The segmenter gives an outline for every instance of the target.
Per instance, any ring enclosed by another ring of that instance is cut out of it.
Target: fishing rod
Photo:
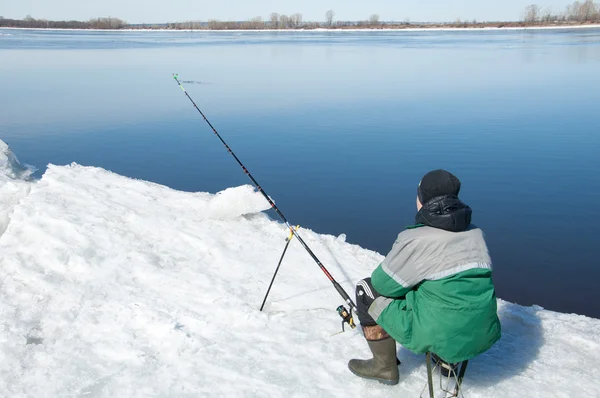
[[[292,227],[283,214],[252,175],[224,140],[193,100],[180,81],[177,74],[173,73],[173,77],[181,89],[215,134],[252,182],[256,188],[264,197],[267,200],[271,207],[278,215],[290,231],[291,235],[295,236],[300,243],[320,268],[333,285],[336,290],[349,306],[349,311],[342,306],[337,307],[338,314],[342,317],[342,328],[344,323],[348,323],[352,328],[356,327],[352,316],[352,312],[358,310],[355,304],[342,287],[334,278],[301,237],[296,229]]]

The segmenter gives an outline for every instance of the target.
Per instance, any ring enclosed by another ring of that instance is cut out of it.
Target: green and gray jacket
[[[497,305],[495,291],[492,281],[491,261],[482,231],[470,223],[471,209],[455,197],[441,197],[428,202],[417,215],[418,226],[406,230],[399,234],[390,252],[372,274],[371,284],[380,295],[369,308],[369,314],[397,341],[406,348],[416,353],[434,352],[444,360],[453,363],[469,359],[487,350],[500,338],[501,328],[497,313]]]

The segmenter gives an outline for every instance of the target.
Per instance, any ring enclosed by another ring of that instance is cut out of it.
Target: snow
[[[426,381],[425,358],[398,347],[401,383],[392,387],[358,378],[347,370],[347,361],[353,357],[368,358],[369,352],[359,328],[340,333],[340,319],[335,310],[343,301],[298,241],[292,240],[263,312],[258,311],[288,235],[284,225],[263,213],[270,205],[250,186],[234,187],[216,194],[179,192],[153,183],[127,178],[96,167],[50,165],[39,181],[27,181],[28,172],[0,140],[0,200],[1,206],[0,253],[0,396],[13,397],[346,397],[351,396],[418,397]],[[504,336],[493,348],[470,362],[463,389],[466,397],[600,397],[596,374],[600,374],[598,333],[600,320],[572,314],[565,314],[498,301]],[[346,242],[343,235],[336,237],[300,228],[300,235],[349,294],[353,295],[353,284],[370,273],[384,256]]]
[[[63,31],[85,31],[108,32],[213,32],[224,33],[247,32],[273,32],[277,33],[286,32],[301,32],[305,33],[316,32],[351,32],[355,33],[366,32],[404,32],[447,31],[482,31],[541,30],[584,29],[593,29],[600,28],[600,24],[585,24],[581,25],[562,25],[532,26],[492,27],[494,26],[482,27],[436,27],[402,28],[390,28],[386,27],[376,28],[322,28],[306,29],[302,28],[294,29],[229,29],[225,30],[199,29],[186,29],[134,28],[112,29],[62,28],[33,28],[11,27],[0,27],[0,29],[21,30]]]

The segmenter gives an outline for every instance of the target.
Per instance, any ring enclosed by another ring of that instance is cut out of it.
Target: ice
[[[15,205],[24,197],[28,194],[31,186],[27,181],[34,170],[21,165],[15,155],[9,149],[8,145],[0,139],[0,237],[4,233],[9,223],[10,217]]]

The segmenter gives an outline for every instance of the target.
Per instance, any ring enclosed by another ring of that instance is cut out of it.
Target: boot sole
[[[358,374],[352,368],[348,367],[351,372],[355,375],[357,376],[365,379],[377,381],[383,384],[388,385],[397,385],[399,382],[399,380],[382,379],[383,378],[370,377]]]

